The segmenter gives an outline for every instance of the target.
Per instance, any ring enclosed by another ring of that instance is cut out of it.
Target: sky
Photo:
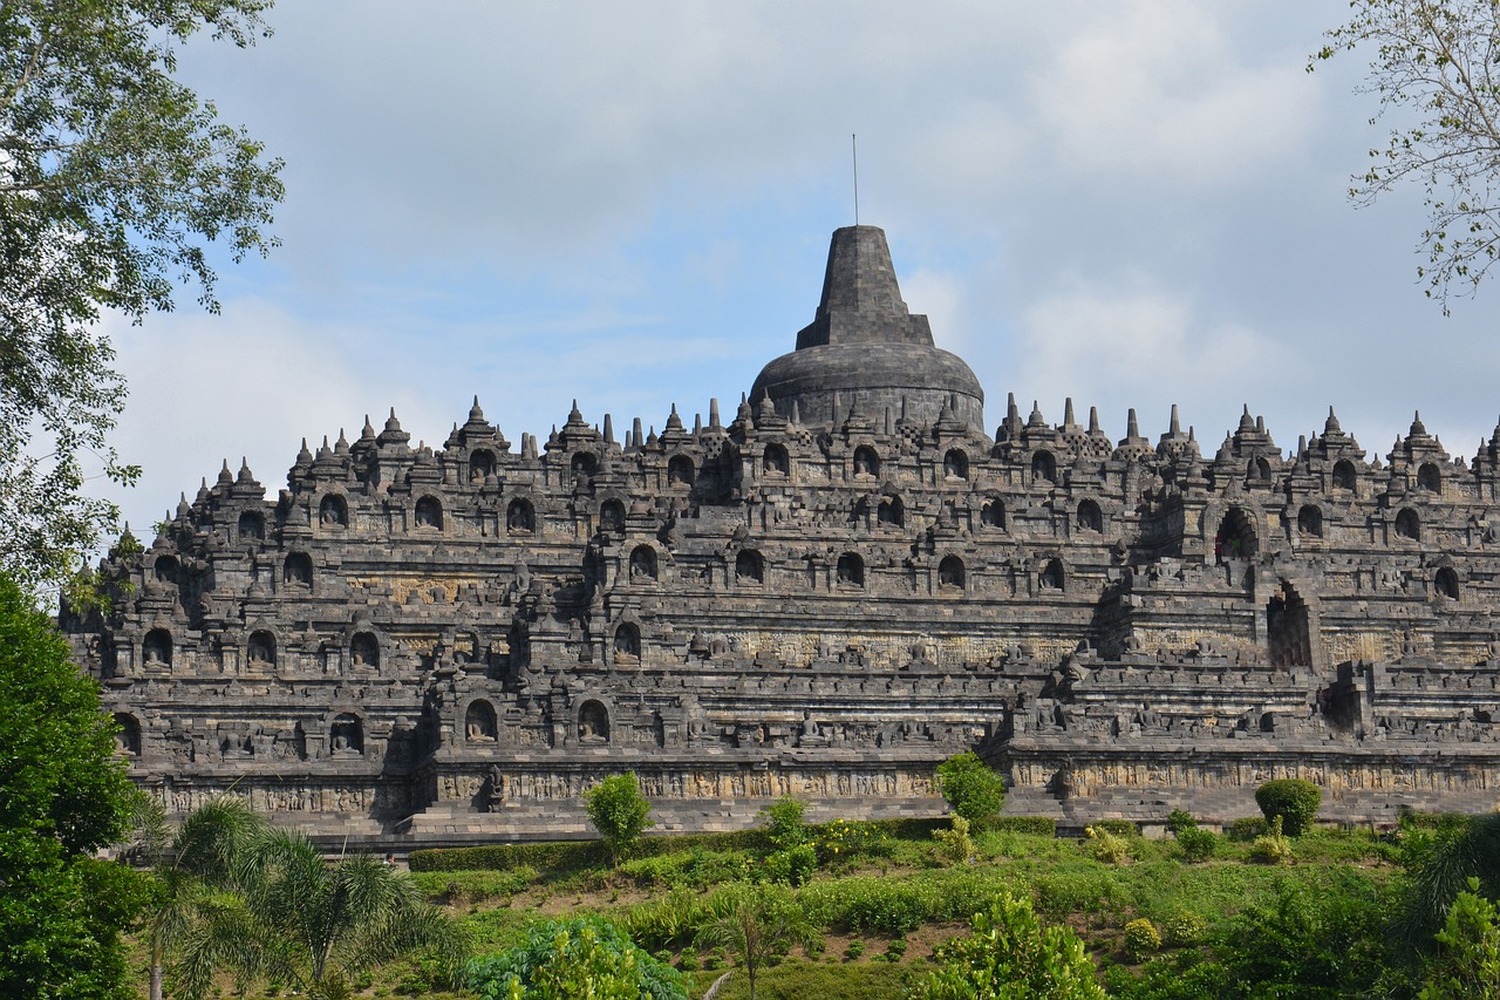
[[[1446,318],[1417,277],[1423,192],[1404,188],[1356,210],[1346,189],[1389,129],[1361,85],[1369,56],[1355,51],[1306,72],[1308,57],[1348,9],[1343,0],[1185,0],[748,3],[321,0],[284,4],[267,17],[275,35],[246,50],[197,41],[181,57],[180,76],[285,161],[286,196],[273,230],[283,243],[268,259],[221,267],[219,315],[204,313],[185,289],[177,310],[137,325],[108,321],[131,396],[114,438],[123,459],[145,467],[139,487],[110,493],[139,531],[243,456],[273,498],[300,448],[396,412],[412,438],[438,446],[475,397],[512,442],[564,422],[575,397],[588,421],[662,426],[674,402],[689,421],[717,396],[727,419],[763,364],[788,350],[816,308],[831,231],[855,222],[850,135],[858,135],[858,221],[884,227],[908,307],[929,316],[936,343],[966,358],[984,386],[991,434],[1010,394],[1060,423],[1066,396],[1120,439],[1132,406],[1149,438],[1164,432],[1174,402],[1210,457],[1247,403],[1286,452],[1322,427],[1330,405],[1371,456],[1385,456],[1416,410],[1453,455],[1471,456],[1500,416],[1500,356],[1491,339],[1499,287],[1454,301]]]

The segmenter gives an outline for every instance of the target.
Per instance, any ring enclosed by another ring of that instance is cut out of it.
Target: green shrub
[[[1267,832],[1268,826],[1267,821],[1260,817],[1243,817],[1233,821],[1228,832],[1228,838],[1233,842],[1248,843]]]
[[[1147,918],[1138,918],[1130,921],[1125,925],[1124,944],[1126,953],[1133,961],[1138,962],[1160,950],[1162,943],[1162,937],[1153,923]]]
[[[892,940],[889,944],[884,956],[885,960],[889,962],[899,962],[906,952],[908,945],[906,939],[898,937]]]
[[[765,873],[772,881],[779,882],[795,887],[802,886],[808,882],[817,868],[817,851],[812,844],[804,843],[771,853],[765,860]]]
[[[1107,864],[1124,864],[1131,859],[1130,846],[1125,837],[1112,832],[1102,825],[1094,825],[1086,828],[1086,834],[1092,846],[1092,853],[1096,859]]]
[[[1203,918],[1194,912],[1184,910],[1175,912],[1162,923],[1161,934],[1163,943],[1170,947],[1188,947],[1197,944],[1203,940],[1207,929],[1206,923]]]
[[[1120,819],[1102,819],[1093,824],[1096,829],[1100,829],[1116,836],[1125,837],[1139,837],[1139,829],[1136,823],[1130,820]]]
[[[1278,815],[1271,820],[1267,833],[1255,839],[1251,849],[1251,858],[1256,861],[1269,864],[1283,864],[1292,861],[1293,851],[1290,838],[1283,834],[1283,818]]]
[[[1196,829],[1198,825],[1196,819],[1188,812],[1180,808],[1174,808],[1167,818],[1167,828],[1175,835],[1179,836],[1183,830]]]
[[[786,795],[760,810],[758,815],[765,820],[763,828],[771,845],[779,851],[802,845],[808,836],[804,821],[805,803],[790,795]]]
[[[1321,803],[1322,791],[1315,783],[1301,779],[1277,779],[1263,783],[1257,789],[1255,795],[1257,803],[1269,823],[1279,816],[1282,820],[1282,831],[1286,836],[1295,837],[1312,825]]]
[[[651,803],[641,792],[637,778],[633,771],[608,776],[582,794],[584,806],[591,823],[599,833],[609,851],[612,863],[618,865],[623,852],[629,850],[653,822],[649,818]]]
[[[936,767],[937,788],[954,813],[972,822],[999,812],[1004,800],[1004,786],[1002,777],[974,753],[966,752],[948,758]]]
[[[933,836],[941,843],[943,852],[951,861],[958,862],[968,860],[975,855],[974,839],[970,836],[970,823],[961,815],[953,815],[952,826],[949,830],[935,830]]]
[[[648,954],[610,923],[596,916],[564,921],[547,921],[534,926],[523,946],[471,961],[463,972],[464,984],[487,1000],[497,1000],[518,995],[557,996],[583,996],[585,988],[593,995],[618,996],[647,996],[661,1000],[688,998],[679,972]]]
[[[1056,820],[1048,817],[1030,816],[992,816],[973,824],[974,833],[989,832],[1011,832],[1050,837],[1056,837]]]
[[[822,827],[814,843],[820,864],[838,860],[847,861],[887,854],[889,850],[889,835],[875,824],[859,821],[837,820]]]
[[[1186,859],[1190,862],[1204,861],[1212,857],[1216,851],[1219,839],[1213,832],[1193,826],[1178,831],[1176,837]]]
[[[844,954],[845,961],[852,961],[857,959],[863,954],[865,947],[863,940],[858,938],[854,938],[847,944]]]

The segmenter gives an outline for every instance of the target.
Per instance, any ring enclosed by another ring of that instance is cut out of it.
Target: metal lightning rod
[[[851,132],[851,147],[853,171],[853,187],[854,205],[855,225],[859,225],[858,173],[857,164],[857,135]]]

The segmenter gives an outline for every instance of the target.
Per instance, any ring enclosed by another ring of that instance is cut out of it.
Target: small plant
[[[636,776],[632,771],[610,776],[585,792],[583,798],[587,814],[609,850],[612,862],[617,866],[622,853],[635,843],[644,831],[654,824],[649,818],[651,804],[641,792]]]
[[[1261,817],[1243,817],[1233,821],[1228,831],[1228,838],[1235,842],[1248,843],[1267,832],[1268,827],[1267,821]]]
[[[1190,911],[1178,911],[1162,923],[1161,934],[1163,943],[1170,947],[1189,947],[1202,941],[1206,932],[1206,924],[1202,917]]]
[[[1278,815],[1271,820],[1267,833],[1255,839],[1251,848],[1251,858],[1257,862],[1269,864],[1282,864],[1291,862],[1293,851],[1290,838],[1283,833],[1283,819]]]
[[[944,854],[953,862],[960,862],[973,858],[976,850],[974,841],[970,834],[970,822],[961,815],[954,815],[950,829],[940,829],[933,831],[933,837],[940,842]]]
[[[1004,801],[1004,786],[1002,777],[974,753],[966,752],[951,757],[937,766],[936,773],[938,789],[954,813],[972,822],[998,813]]]
[[[697,971],[700,967],[699,958],[697,952],[690,949],[682,952],[677,961],[677,966],[681,971],[688,972],[692,972]]]
[[[772,881],[784,883],[793,887],[800,887],[810,880],[817,867],[817,852],[812,844],[802,843],[795,846],[774,852],[766,858],[766,873]]]
[[[1213,858],[1220,838],[1212,832],[1193,826],[1177,832],[1176,838],[1188,862],[1198,862]]]
[[[892,963],[899,962],[904,955],[907,949],[907,941],[903,938],[896,938],[890,942],[883,957],[885,961]]]
[[[1286,836],[1293,837],[1299,836],[1310,827],[1316,816],[1322,797],[1321,789],[1314,783],[1301,779],[1277,779],[1263,783],[1257,789],[1255,795],[1257,803],[1269,823],[1279,816],[1283,824],[1282,830]]]
[[[844,952],[844,957],[845,961],[852,961],[857,959],[863,954],[865,947],[863,940],[859,938],[854,938],[847,945]]]
[[[782,851],[804,844],[807,836],[804,818],[806,804],[790,795],[786,795],[760,810],[758,815],[765,820],[764,828],[768,839],[775,849]]]
[[[1184,830],[1197,829],[1198,825],[1196,819],[1188,812],[1180,808],[1175,808],[1167,818],[1167,828],[1178,838]]]
[[[1086,827],[1087,838],[1092,842],[1092,850],[1096,859],[1107,864],[1117,865],[1126,863],[1131,860],[1130,846],[1126,838],[1111,832],[1100,825]]]
[[[1162,937],[1153,923],[1144,917],[1130,920],[1125,926],[1124,942],[1126,953],[1135,963],[1160,950],[1162,943]]]

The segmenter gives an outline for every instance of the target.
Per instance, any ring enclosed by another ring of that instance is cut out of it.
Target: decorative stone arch
[[[507,505],[506,526],[509,535],[528,535],[536,533],[537,523],[535,506],[529,497],[519,496],[512,499]]]
[[[334,756],[362,756],[364,752],[364,719],[357,711],[348,710],[333,714],[330,721],[328,734],[330,754]]]
[[[626,507],[623,501],[616,497],[609,497],[600,504],[599,511],[599,527],[601,531],[617,534],[623,534],[625,530],[626,518]]]
[[[1095,533],[1102,533],[1104,529],[1104,520],[1102,511],[1099,504],[1093,498],[1085,498],[1078,505],[1076,515],[1076,525],[1080,531]]]
[[[1433,592],[1436,597],[1443,598],[1453,601],[1459,601],[1461,596],[1459,575],[1453,567],[1449,566],[1439,567],[1433,577]]]
[[[1056,484],[1058,475],[1056,456],[1049,450],[1042,449],[1032,454],[1031,467],[1031,477],[1033,482],[1042,481]]]
[[[593,450],[580,450],[573,453],[570,458],[570,470],[574,477],[582,476],[590,479],[597,473],[600,461],[598,456]]]
[[[877,525],[896,527],[904,527],[905,521],[904,503],[898,495],[885,495],[880,498],[876,510],[876,519]]]
[[[986,497],[982,502],[980,516],[981,527],[1004,532],[1007,528],[1007,513],[1004,500],[999,497]]]
[[[694,484],[696,477],[696,466],[692,457],[684,453],[679,453],[674,455],[669,459],[667,467],[667,481],[669,486],[683,488],[691,488]]]
[[[1423,462],[1417,470],[1417,489],[1435,493],[1442,493],[1442,473],[1439,466],[1433,462]]]
[[[1301,506],[1297,515],[1297,535],[1304,539],[1322,539],[1324,535],[1324,514],[1322,509],[1319,505],[1312,503],[1306,503]]]
[[[611,743],[611,733],[610,710],[603,700],[595,697],[580,702],[575,722],[575,732],[580,745],[605,745]]]
[[[769,443],[764,450],[762,461],[762,470],[764,475],[771,476],[788,476],[790,472],[790,459],[787,449],[780,443]]]
[[[612,654],[615,663],[630,665],[638,664],[641,660],[643,649],[640,625],[632,619],[619,622],[614,631]]]
[[[292,551],[285,557],[283,567],[283,582],[294,587],[311,587],[313,582],[313,562],[309,553],[301,551]]]
[[[659,577],[659,560],[656,550],[652,545],[643,543],[634,547],[630,553],[628,569],[629,579],[633,581],[647,580],[656,581]]]
[[[468,474],[470,482],[483,482],[491,476],[497,475],[498,465],[498,459],[496,453],[488,448],[476,448],[468,455]]]
[[[765,566],[764,559],[759,551],[752,549],[742,549],[736,554],[735,563],[735,578],[741,584],[750,584],[759,585],[764,583],[765,575]]]
[[[962,558],[955,554],[948,554],[939,562],[937,576],[939,593],[962,594],[966,589],[966,568]]]
[[[867,445],[861,445],[855,448],[852,459],[852,468],[853,476],[857,478],[867,477],[876,478],[881,474],[882,463],[879,454],[874,447]]]
[[[1281,667],[1317,667],[1319,662],[1317,614],[1313,601],[1305,595],[1313,590],[1309,587],[1300,588],[1290,580],[1280,579],[1264,606],[1267,652],[1271,665]]]
[[[946,451],[943,461],[943,479],[951,481],[962,481],[969,479],[969,461],[967,453],[959,448],[951,448]]]
[[[837,559],[835,580],[837,586],[844,587],[865,588],[865,568],[864,561],[857,553],[845,552]]]
[[[262,628],[252,631],[248,636],[246,642],[246,664],[260,664],[266,667],[275,667],[277,663],[278,643],[275,633],[271,629]]]
[[[162,627],[156,627],[147,631],[142,641],[142,660],[145,668],[166,669],[172,667],[173,657],[173,640],[169,630]]]
[[[1270,462],[1264,456],[1256,456],[1247,463],[1247,480],[1253,483],[1265,485],[1271,482],[1273,473]]]
[[[1259,553],[1258,510],[1251,506],[1232,504],[1227,506],[1214,524],[1214,549],[1217,562],[1222,562],[1229,559],[1254,560]]]
[[[428,494],[418,499],[414,508],[413,522],[415,527],[441,531],[444,526],[444,512],[442,502],[438,497]]]
[[[1354,462],[1346,458],[1336,462],[1332,471],[1332,488],[1346,490],[1352,493],[1358,490],[1358,472]]]
[[[180,584],[182,572],[180,563],[177,558],[169,554],[160,554],[154,557],[152,567],[153,576],[156,582],[163,584],[175,586]]]
[[[1039,590],[1066,593],[1070,575],[1069,570],[1064,561],[1059,556],[1046,561],[1039,573],[1037,580]]]
[[[464,712],[464,734],[466,742],[473,744],[495,744],[498,739],[498,717],[495,709],[491,702],[483,698],[475,698],[468,703]]]
[[[129,713],[119,712],[113,714],[113,720],[117,728],[114,737],[116,753],[123,756],[134,757],[141,757],[143,745],[141,725],[135,716]]]
[[[255,511],[244,511],[239,514],[236,528],[238,538],[242,541],[263,541],[265,536],[265,521],[262,513]]]
[[[379,641],[375,633],[369,630],[362,630],[354,633],[350,640],[350,662],[352,667],[362,669],[379,669],[381,654]]]
[[[329,492],[322,497],[319,504],[319,511],[318,520],[320,525],[326,528],[338,528],[347,527],[349,522],[348,504],[347,499],[339,492]]]
[[[1403,507],[1397,514],[1394,520],[1394,532],[1397,537],[1417,542],[1421,542],[1421,518],[1415,509],[1410,507]]]

